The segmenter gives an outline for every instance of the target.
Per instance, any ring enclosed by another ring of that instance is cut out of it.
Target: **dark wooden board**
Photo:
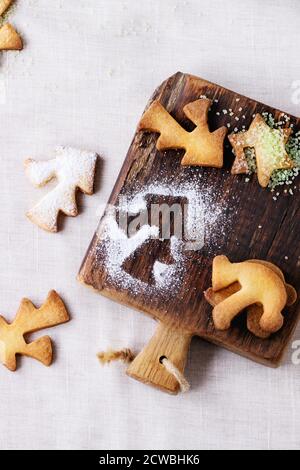
[[[117,204],[120,194],[130,194],[137,185],[141,188],[155,180],[167,179],[176,185],[201,179],[205,187],[215,188],[215,204],[221,202],[227,206],[228,220],[208,251],[205,246],[201,250],[188,252],[185,259],[186,267],[181,286],[177,293],[149,298],[144,292],[139,293],[117,287],[109,280],[101,254],[101,243],[96,232],[82,265],[79,276],[79,280],[110,298],[148,314],[170,328],[183,331],[188,335],[196,335],[267,365],[277,366],[298,321],[299,311],[298,303],[287,310],[283,329],[264,341],[255,337],[247,330],[244,314],[234,321],[230,330],[224,332],[216,331],[211,318],[211,308],[204,299],[203,291],[211,285],[211,268],[213,256],[224,253],[234,262],[255,258],[271,261],[283,270],[288,281],[295,286],[300,294],[300,261],[299,238],[300,228],[299,205],[299,179],[295,181],[294,195],[284,194],[274,200],[274,193],[260,187],[255,176],[247,184],[244,176],[234,176],[229,173],[233,160],[232,150],[227,140],[225,144],[225,164],[224,169],[184,167],[180,165],[182,152],[172,150],[162,153],[156,149],[157,133],[136,132],[134,138],[109,201],[113,205]],[[278,119],[280,111],[196,77],[178,72],[162,84],[155,92],[148,105],[155,99],[159,100],[187,131],[194,127],[183,114],[183,106],[203,95],[217,101],[209,115],[209,129],[213,130],[229,122],[241,129],[241,124],[248,128],[253,118],[253,113],[272,112]],[[171,262],[167,241],[159,244],[157,240],[149,240],[126,264],[126,270],[134,277],[150,283],[149,268],[158,258]],[[241,107],[245,116],[242,123],[223,113],[223,109],[232,109],[236,113]],[[300,119],[290,116],[295,129],[299,129]]]

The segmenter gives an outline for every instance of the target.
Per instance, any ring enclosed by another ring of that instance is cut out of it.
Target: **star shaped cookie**
[[[144,130],[156,132],[160,134],[159,138],[156,145],[158,150],[175,149],[184,149],[185,153],[183,158],[181,164],[185,166],[204,166],[221,168],[223,165],[223,155],[224,151],[223,146],[225,137],[227,133],[227,127],[222,127],[211,133],[208,124],[208,112],[212,102],[208,99],[199,99],[186,105],[183,110],[188,119],[192,121],[197,127],[191,132],[186,131],[168,112],[157,100],[153,102],[142,118],[139,125],[139,130]]]
[[[262,187],[267,187],[274,171],[281,169],[290,169],[294,167],[294,163],[288,155],[285,146],[291,134],[291,129],[274,129],[268,126],[261,115],[257,114],[252,122],[248,131],[230,134],[228,138],[233,147],[236,158],[232,170],[232,174],[236,174],[249,173],[249,168],[245,152],[245,148],[253,148],[255,151],[258,178],[259,182]]]

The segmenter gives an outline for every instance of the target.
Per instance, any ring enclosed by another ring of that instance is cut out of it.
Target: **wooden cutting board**
[[[167,204],[180,203],[183,209],[187,203],[193,204],[199,195],[204,197],[204,245],[196,249],[183,249],[179,255],[170,240],[148,239],[140,246],[128,240],[124,242],[128,249],[120,257],[118,249],[110,247],[110,262],[107,257],[107,241],[103,234],[106,230],[107,218],[103,218],[89,248],[79,273],[79,280],[107,297],[145,313],[158,320],[158,326],[154,337],[129,367],[128,375],[172,393],[178,392],[178,383],[166,370],[160,362],[162,355],[168,358],[183,372],[191,338],[195,335],[263,364],[274,367],[278,366],[297,323],[299,315],[299,302],[286,310],[284,327],[279,332],[264,340],[255,337],[247,330],[245,314],[239,316],[228,331],[215,331],[211,315],[212,309],[203,298],[203,291],[211,286],[211,267],[214,256],[225,253],[233,263],[254,258],[271,261],[283,270],[289,283],[293,284],[300,294],[300,261],[299,238],[300,228],[299,205],[299,177],[293,185],[293,195],[288,192],[277,196],[268,189],[261,189],[255,175],[247,183],[244,176],[230,175],[233,158],[232,149],[227,139],[225,145],[225,165],[223,169],[184,167],[179,165],[184,151],[169,150],[162,153],[156,149],[157,134],[141,132],[136,133],[108,203],[116,207],[126,195],[131,205],[146,200],[148,212],[151,204]],[[244,125],[247,130],[255,113],[269,112],[279,119],[280,111],[191,75],[177,73],[158,87],[147,106],[155,99],[159,100],[179,123],[188,130],[193,130],[193,124],[183,115],[183,106],[204,95],[215,101],[208,118],[211,131],[229,123],[231,132],[236,126],[240,131]],[[300,120],[290,115],[295,130],[299,130]]]

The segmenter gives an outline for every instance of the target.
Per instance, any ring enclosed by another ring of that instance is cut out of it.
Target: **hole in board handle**
[[[165,356],[161,356],[159,359],[160,364],[163,364],[163,360],[168,358]]]

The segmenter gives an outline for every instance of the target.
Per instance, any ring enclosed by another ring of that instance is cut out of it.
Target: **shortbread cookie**
[[[71,148],[59,147],[55,153],[56,157],[52,160],[48,161],[37,161],[30,159],[25,161],[26,172],[30,180],[35,186],[39,187],[43,186],[55,177],[58,183],[56,187],[50,192],[32,209],[27,213],[27,217],[34,223],[46,231],[57,232],[57,222],[59,211],[69,216],[75,217],[78,213],[76,201],[76,190],[79,189],[84,193],[88,195],[93,195],[93,189],[97,154],[92,152],[78,150]]]
[[[265,339],[269,337],[271,333],[263,330],[260,325],[260,321],[263,314],[263,308],[260,304],[255,304],[247,308],[247,328],[256,336],[260,338]],[[286,306],[291,306],[296,302],[297,298],[297,293],[293,286],[286,283],[285,278],[283,273],[277,266],[270,262],[263,260],[249,260],[249,262],[259,263],[264,265],[268,267],[276,273],[284,283],[285,285],[287,296],[287,301]]]
[[[260,325],[260,321],[263,314],[263,307],[257,303],[247,308],[247,327],[251,333],[260,338],[264,339],[269,337],[270,333],[263,330]],[[240,284],[238,282],[218,291],[214,292],[212,288],[207,289],[204,293],[206,300],[214,307],[225,300],[232,295],[238,292],[241,288]],[[297,293],[293,287],[285,282],[284,276],[281,270],[274,264],[266,261],[258,260],[248,260],[251,262],[263,264],[271,269],[284,281],[287,294],[287,306],[293,305],[297,299]]]
[[[260,326],[260,320],[262,316],[263,312],[263,308],[259,304],[255,304],[250,306],[246,308],[247,314],[247,326],[248,330],[258,338],[265,339],[269,337],[271,333],[264,331]],[[214,307],[224,301],[229,297],[236,293],[240,290],[240,286],[237,282],[219,291],[214,292],[212,288],[207,289],[204,293],[205,298],[210,305]]]
[[[0,50],[22,50],[23,48],[23,43],[21,38],[14,28],[13,27],[13,26],[8,23],[7,23],[0,28]]]
[[[263,306],[263,312],[260,322],[260,327],[266,332],[273,333],[279,330],[283,324],[283,317],[281,313],[287,302],[287,294],[284,282],[273,270],[263,264],[246,261],[241,263],[231,263],[226,256],[217,256],[213,262],[213,266],[212,287],[214,291],[218,291],[231,285],[238,281],[241,287],[240,290],[229,297],[214,308],[213,313],[214,324],[217,329],[224,330],[230,328],[231,322],[240,312],[251,305],[259,303]]]
[[[274,171],[281,169],[290,169],[294,167],[294,163],[288,155],[285,146],[291,134],[291,129],[273,129],[268,126],[261,115],[257,114],[252,122],[248,131],[230,134],[228,138],[233,147],[236,158],[232,170],[232,174],[237,174],[248,173],[249,169],[245,152],[245,148],[254,148],[255,152],[257,167],[257,173],[259,182],[262,187],[267,187]]]
[[[5,13],[5,12],[10,6],[13,2],[15,0],[0,0],[0,15],[4,15],[2,14]]]
[[[186,105],[183,109],[186,116],[197,126],[192,132],[188,132],[183,128],[177,122],[158,101],[154,101],[141,119],[138,129],[156,132],[160,134],[156,144],[158,150],[173,149],[185,149],[185,154],[180,164],[190,166],[205,166],[221,168],[223,166],[224,140],[227,133],[227,129],[222,127],[213,132],[209,132],[208,121],[208,111],[212,103],[209,99],[200,99]]]
[[[0,360],[10,371],[15,371],[17,367],[16,358],[18,354],[34,358],[43,363],[44,365],[49,366],[52,361],[52,346],[50,336],[44,336],[30,343],[25,342],[24,335],[38,331],[42,329],[52,327],[69,321],[69,316],[64,304],[60,297],[55,291],[51,291],[45,303],[37,310],[30,300],[24,298],[22,301],[15,319],[11,324],[7,323],[5,319],[0,316]]]
[[[285,277],[281,269],[273,263],[272,263],[268,261],[255,259],[252,259],[248,262],[261,264],[269,268],[277,274],[284,283],[285,285],[287,296],[287,306],[291,306],[292,305],[296,302],[297,298],[297,293],[294,287],[286,282]]]

